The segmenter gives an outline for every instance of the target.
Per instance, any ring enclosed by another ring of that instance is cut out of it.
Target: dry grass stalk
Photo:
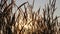
[[[3,3],[4,1],[4,3],[0,9],[3,8],[5,9],[4,10],[2,9],[4,11],[1,11],[0,16],[1,17],[0,20],[0,34],[30,34],[28,33],[33,34],[56,34],[56,32],[57,32],[55,28],[58,28],[56,26],[58,25],[55,23],[58,23],[58,18],[60,17],[56,17],[54,18],[53,16],[56,9],[55,7],[56,1],[57,0],[50,1],[52,0],[49,0],[49,5],[48,3],[46,7],[45,5],[45,9],[43,9],[43,15],[41,17],[40,12],[40,7],[37,12],[33,12],[34,2],[34,0],[33,0],[33,4],[31,5],[30,6],[29,2],[26,2],[22,4],[18,7],[15,3],[14,0],[11,0],[11,2],[8,6],[7,4],[8,1],[7,0],[3,1],[1,0]],[[14,8],[16,5],[17,9],[13,15],[11,15],[13,11],[12,12],[13,8],[12,10],[14,4]],[[25,10],[24,12],[21,7],[24,6]],[[26,8],[26,3],[28,3],[28,6]],[[18,13],[16,17],[16,15],[17,11]],[[3,5],[7,5],[6,7]],[[4,7],[5,7],[6,8],[4,8]],[[50,12],[51,12],[51,13],[50,14]],[[11,18],[11,16],[12,16],[12,17]]]

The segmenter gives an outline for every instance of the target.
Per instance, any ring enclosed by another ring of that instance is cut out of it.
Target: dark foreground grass
[[[56,4],[56,0],[50,1],[52,0],[49,0],[49,2],[45,7],[43,10],[43,12],[41,16],[40,13],[40,7],[37,11],[33,11],[34,4],[34,0],[33,0],[33,4],[31,6],[28,1],[24,3],[19,6],[16,5],[14,0],[11,0],[11,3],[9,4],[6,3],[9,1],[5,0],[1,0],[0,3],[0,34],[60,34],[59,32],[60,32],[57,27],[58,27],[58,22],[59,24],[58,19],[60,17],[56,16],[54,18],[54,13],[56,9],[55,4]],[[17,7],[16,12],[15,10],[13,14],[13,8],[16,7]],[[21,7],[24,6],[25,12],[24,9],[23,11]],[[18,12],[18,13],[17,14],[17,12]]]

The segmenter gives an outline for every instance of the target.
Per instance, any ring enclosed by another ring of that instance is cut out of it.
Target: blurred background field
[[[56,3],[58,1],[59,3],[59,0],[52,0],[46,1],[40,0],[42,1],[38,0],[40,1],[39,4],[36,0],[32,0],[32,2],[27,0],[26,1],[24,0],[0,0],[0,34],[60,34],[60,24],[59,20],[60,16],[58,12],[59,12],[59,9],[56,8],[60,8],[60,7],[55,7],[59,5]],[[20,1],[20,2],[19,3],[19,1]],[[41,2],[41,3],[40,4],[40,2]],[[41,5],[41,6],[40,7],[40,5]],[[44,7],[43,8],[43,6],[44,6]],[[38,7],[38,8],[37,9],[37,7]]]

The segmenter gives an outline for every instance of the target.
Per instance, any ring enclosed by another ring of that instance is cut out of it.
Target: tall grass
[[[43,15],[40,15],[40,7],[37,11],[33,11],[34,4],[34,0],[33,0],[33,4],[31,5],[30,6],[29,2],[25,2],[19,6],[16,5],[14,0],[11,0],[11,3],[9,4],[6,3],[9,1],[5,0],[1,0],[0,7],[0,34],[58,34],[59,31],[57,31],[57,27],[59,22],[58,23],[58,18],[60,17],[56,16],[54,19],[54,13],[56,9],[55,4],[56,4],[56,0],[50,1],[52,0],[49,0],[49,2],[45,7],[43,10]],[[17,7],[17,11],[16,9],[15,13],[11,13],[13,12],[13,8],[16,7]],[[24,9],[23,11],[21,7],[24,6],[25,12]],[[17,13],[18,11],[18,15]],[[26,5],[27,5],[27,6],[26,7]]]

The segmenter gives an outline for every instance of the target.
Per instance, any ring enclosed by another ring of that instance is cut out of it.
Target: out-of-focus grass
[[[34,1],[33,2],[32,6],[31,4],[30,6],[29,2],[26,2],[22,4],[18,7],[15,3],[14,0],[11,0],[11,2],[8,6],[7,3],[9,1],[5,0],[1,0],[0,7],[0,34],[55,34],[59,32],[57,29],[58,24],[57,26],[58,22],[59,24],[58,19],[60,17],[56,16],[54,19],[54,16],[53,16],[56,9],[55,4],[56,4],[56,0],[51,1],[51,0],[49,2],[45,7],[43,10],[43,14],[42,12],[43,15],[40,15],[40,8],[36,11],[35,12],[33,11]],[[17,9],[14,14],[12,12],[14,11],[12,11],[15,6],[17,7]],[[25,11],[23,11],[21,7],[24,6]],[[27,3],[27,7],[26,5]],[[17,13],[18,11],[18,15]],[[16,16],[16,14],[17,14],[17,15]]]

